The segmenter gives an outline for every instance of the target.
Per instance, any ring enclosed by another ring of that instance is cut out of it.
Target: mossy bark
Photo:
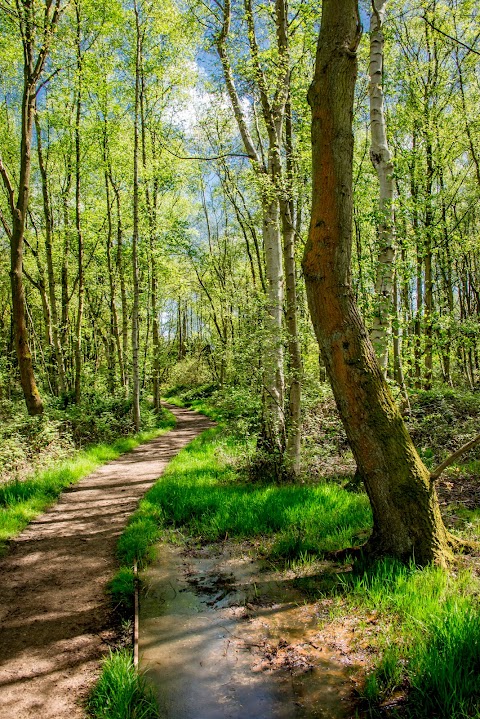
[[[360,24],[356,0],[324,0],[314,79],[308,96],[312,111],[313,189],[311,224],[303,261],[309,305],[316,334],[341,417],[360,473],[363,478],[373,511],[373,532],[367,546],[372,553],[390,555],[406,560],[413,557],[419,565],[434,561],[445,563],[449,555],[449,539],[441,518],[436,494],[427,469],[420,460],[380,369],[370,340],[355,303],[350,280],[350,266],[352,235],[352,174],[353,146],[352,123],[354,90],[356,78],[356,48],[359,40]]]

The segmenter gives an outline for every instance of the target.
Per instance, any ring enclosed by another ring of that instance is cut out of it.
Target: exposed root
[[[480,542],[473,540],[469,540],[460,538],[448,532],[447,537],[448,545],[455,553],[479,555],[480,553]]]

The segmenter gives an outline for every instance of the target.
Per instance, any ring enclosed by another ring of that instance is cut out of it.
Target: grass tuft
[[[377,645],[381,653],[381,658],[375,669],[367,678],[363,695],[370,705],[371,715],[376,716],[376,707],[403,684],[408,686],[406,714],[414,719],[460,719],[480,716],[480,612],[478,606],[478,581],[469,570],[451,574],[441,568],[430,566],[420,571],[412,563],[408,566],[387,559],[378,562],[372,568],[358,572],[343,580],[348,607],[376,612],[383,631]]]
[[[90,696],[87,705],[88,714],[94,719],[158,719],[158,709],[154,693],[152,689],[134,667],[133,660],[129,651],[123,650],[119,652],[112,653],[103,661],[102,674]]]
[[[122,614],[131,615],[134,605],[135,578],[133,567],[122,566],[118,571],[114,577],[110,582],[108,586],[108,590],[115,608]]]

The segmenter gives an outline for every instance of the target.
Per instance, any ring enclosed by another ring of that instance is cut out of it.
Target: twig
[[[480,56],[480,52],[472,47],[464,43],[457,38],[452,36],[436,27],[433,23],[429,21],[424,14],[423,18],[426,23],[435,31],[449,39],[453,42],[467,49],[468,51]]]
[[[162,149],[174,157],[181,160],[208,161],[213,161],[226,158],[231,157],[249,158],[250,156],[244,153],[227,153],[214,156],[182,156],[177,154],[170,149],[165,145],[161,145]]]
[[[471,449],[480,443],[480,434],[473,439],[468,442],[462,446],[448,457],[430,474],[431,481],[437,480],[446,468],[452,464],[455,460],[463,454]]]

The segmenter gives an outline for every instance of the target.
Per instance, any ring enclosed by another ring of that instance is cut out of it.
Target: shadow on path
[[[0,719],[78,719],[85,716],[80,704],[98,674],[99,661],[114,637],[109,602],[104,589],[116,570],[115,549],[117,540],[139,500],[161,474],[169,461],[196,436],[214,424],[205,417],[188,410],[170,407],[177,419],[176,428],[103,466],[64,493],[56,504],[30,524],[12,544],[9,554],[0,561]]]

